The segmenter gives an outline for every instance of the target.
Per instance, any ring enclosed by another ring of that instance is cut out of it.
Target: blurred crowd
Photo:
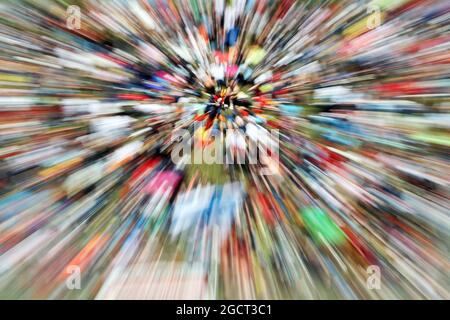
[[[450,240],[450,2],[445,0],[302,1],[286,0],[65,0],[0,1],[0,299],[450,299]],[[278,150],[267,148],[255,163],[199,163],[186,156],[174,163],[172,155],[177,143],[172,136],[181,129],[188,133],[191,148],[203,151],[221,141],[233,154],[245,154],[249,145],[277,139]]]

